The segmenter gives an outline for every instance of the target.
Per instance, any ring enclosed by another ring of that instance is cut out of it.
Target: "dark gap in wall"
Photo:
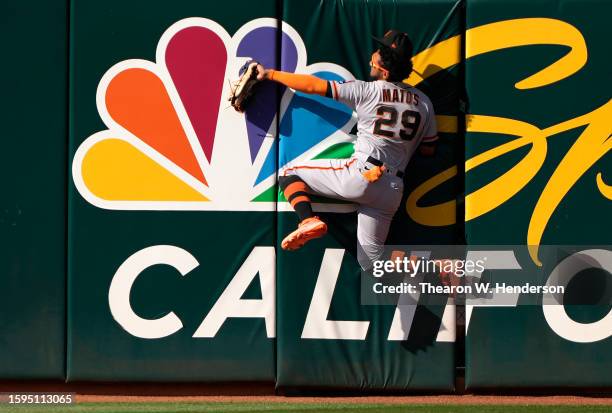
[[[66,133],[65,158],[66,162],[64,163],[65,169],[64,174],[65,178],[63,192],[64,190],[64,198],[66,207],[64,215],[65,221],[64,244],[66,253],[64,257],[64,270],[65,270],[64,283],[64,364],[63,368],[64,372],[64,379],[67,383],[68,377],[68,320],[69,314],[68,279],[69,257],[68,249],[69,247],[69,210],[70,206],[69,202],[70,162],[70,110],[71,82],[71,34],[72,22],[71,17],[72,7],[71,0],[66,0],[66,36],[65,40],[66,48],[66,70],[65,74],[66,78],[65,101],[66,109],[65,127]]]
[[[465,230],[465,135],[466,128],[465,117],[467,110],[467,92],[465,86],[465,64],[466,46],[465,42],[466,22],[466,0],[459,0],[460,4],[458,11],[460,14],[461,54],[462,58],[458,70],[461,88],[459,92],[459,105],[457,126],[460,150],[455,151],[458,171],[458,180],[460,187],[456,210],[456,220],[460,237],[463,239],[463,243],[467,245]],[[456,306],[456,331],[455,354],[455,375],[456,391],[460,394],[465,393],[465,305],[461,304]]]
[[[282,48],[282,29],[284,10],[284,0],[276,0],[276,7],[277,29],[275,42],[276,46],[275,50],[276,54],[275,60],[279,69],[281,68]],[[275,257],[275,277],[278,277],[278,265],[279,261],[278,256],[278,248],[276,248],[279,244],[279,228],[278,221],[279,217],[278,212],[278,202],[276,201],[274,220],[273,227],[274,235],[273,239],[275,248],[277,251]],[[276,109],[277,115],[275,119],[275,138],[278,142],[280,129],[280,104],[282,97],[280,93],[280,89],[277,84],[277,89],[279,92],[277,95]],[[278,377],[277,346],[277,338],[275,333],[274,346],[274,364],[275,378]],[[278,170],[280,145],[278,143],[276,154],[276,170]],[[275,199],[277,199],[278,189],[278,183],[276,179],[274,186]],[[276,302],[275,307],[275,313],[278,308],[278,301],[275,297]],[[276,379],[275,382],[274,389],[275,395],[277,392]]]

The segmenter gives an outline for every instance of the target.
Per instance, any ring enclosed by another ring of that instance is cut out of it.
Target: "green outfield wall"
[[[356,205],[315,197],[314,210],[329,223],[329,235],[295,252],[282,251],[279,243],[298,221],[279,189],[276,175],[284,166],[312,159],[346,159],[352,155],[356,121],[349,108],[329,99],[299,93],[264,83],[244,115],[231,110],[226,98],[241,66],[251,58],[281,70],[341,81],[368,78],[370,57],[376,46],[370,35],[382,36],[391,27],[408,33],[414,44],[414,71],[406,81],[427,93],[434,105],[440,139],[434,157],[413,156],[406,172],[404,195],[386,243],[392,245],[530,245],[522,269],[552,271],[544,257],[545,245],[584,245],[585,250],[610,244],[611,95],[606,20],[612,11],[607,1],[440,0],[364,1],[233,0],[224,3],[183,0],[168,3],[72,0],[1,6],[2,26],[11,62],[0,69],[7,79],[3,106],[6,128],[2,167],[6,178],[0,206],[2,293],[0,304],[0,379],[64,379],[70,381],[275,382],[279,391],[314,389],[454,392],[464,333],[467,389],[610,386],[610,305],[548,306],[519,297],[514,305],[502,307],[466,305],[465,319],[457,317],[453,298],[386,305],[367,305],[361,302],[360,273],[356,258]],[[572,283],[572,295],[612,292],[609,274],[580,273]],[[527,270],[511,282],[534,282]]]
[[[466,86],[469,106],[466,141],[466,166],[478,156],[486,158],[481,165],[466,173],[466,235],[470,244],[585,245],[584,251],[596,244],[609,244],[611,235],[609,176],[612,166],[610,151],[610,80],[612,75],[609,64],[608,17],[612,11],[612,3],[604,1],[517,1],[509,2],[474,0],[467,3],[466,58]],[[520,296],[514,308],[473,308],[467,329],[466,350],[466,385],[470,388],[581,386],[611,386],[612,377],[604,366],[609,365],[612,331],[608,304],[583,306],[523,305],[528,297]],[[576,275],[565,294],[580,294],[580,286],[595,289],[583,293],[595,296],[609,290],[610,278],[583,272]],[[533,272],[542,257],[536,248],[524,268]],[[490,38],[485,30],[513,35]],[[495,155],[490,150],[504,145],[508,148]],[[528,144],[510,148],[520,138]],[[487,52],[472,56],[479,49]],[[547,74],[541,69],[552,68]]]
[[[452,390],[454,386],[454,332],[438,336],[447,302],[443,301],[432,306],[365,306],[360,302],[360,271],[356,259],[356,212],[343,212],[347,206],[322,200],[318,208],[330,226],[331,237],[310,244],[296,252],[285,252],[278,245],[277,288],[278,321],[277,328],[277,387],[317,387],[403,390],[407,389]],[[283,23],[289,24],[301,34],[308,54],[308,63],[331,62],[348,70],[357,79],[368,79],[370,54],[377,48],[369,34],[383,34],[391,27],[406,31],[413,41],[416,54],[433,44],[461,34],[461,10],[457,1],[419,2],[414,1],[365,3],[356,1],[302,2],[297,0],[283,2]],[[430,231],[409,217],[406,199],[418,183],[437,172],[456,164],[456,159],[463,157],[461,136],[454,131],[445,130],[441,135],[440,150],[434,159],[415,157],[408,168],[405,196],[393,222],[389,244],[461,243],[462,228],[452,225]],[[456,118],[461,83],[459,69],[455,66],[419,82],[423,90],[430,91],[438,114]],[[311,122],[290,105],[281,120],[279,163],[292,159],[292,138],[305,140],[318,130],[309,127],[307,132],[281,127],[289,115],[294,121]],[[297,225],[297,219],[292,212],[280,212],[287,209],[284,202],[278,207],[278,242]],[[457,197],[462,190],[458,179],[428,201],[442,202]],[[425,58],[417,70],[426,72],[434,64]],[[318,115],[326,120],[334,117],[333,107]],[[426,26],[410,25],[408,21],[428,21]],[[355,124],[347,115],[345,130]],[[459,58],[461,51],[459,41],[453,53]],[[453,302],[448,302],[448,312],[454,314]],[[331,290],[331,298],[323,292]],[[454,209],[449,218],[455,219]],[[350,150],[343,157],[350,157]]]
[[[66,178],[69,160],[66,153],[67,135],[68,45],[67,6],[65,1],[31,1],[27,2],[3,2],[0,6],[0,34],[3,39],[4,58],[0,73],[4,80],[1,107],[3,130],[2,135],[4,148],[1,152],[2,191],[0,195],[0,273],[2,281],[0,294],[0,377],[8,379],[40,378],[55,379],[64,377],[65,364],[66,270]]]
[[[192,206],[212,203],[162,168],[155,168],[127,139],[133,136],[190,172],[191,178],[204,187],[192,149],[178,118],[168,93],[168,70],[183,78],[180,91],[188,94],[205,75],[219,81],[220,85],[207,85],[201,96],[182,96],[198,106],[196,111],[218,111],[221,97],[209,89],[226,84],[225,62],[231,62],[232,45],[228,39],[240,26],[257,18],[268,17],[275,21],[276,2],[237,2],[232,9],[212,2],[182,2],[172,5],[142,1],[101,4],[75,0],[71,9],[71,120],[70,151],[72,158],[83,142],[103,130],[102,140],[87,149],[80,172],[73,172],[71,179],[82,179],[84,190],[94,199],[108,202],[108,208],[95,207],[86,201],[72,182],[69,197],[68,380],[209,381],[272,381],[275,376],[274,283],[275,266],[275,210],[272,204],[267,211],[213,211],[183,210]],[[205,16],[207,20],[188,21],[160,57],[168,60],[166,70],[156,57],[161,35],[176,22],[191,16]],[[241,138],[230,133],[214,136],[217,125],[199,117],[203,149],[213,148],[213,139],[224,140],[226,145]],[[240,298],[261,301],[254,311],[268,317],[232,317],[232,313],[245,309],[237,302],[219,300],[228,291]],[[217,180],[232,186],[232,178],[245,170],[217,169],[203,179],[211,186]],[[95,100],[100,91],[100,78],[114,65],[131,58],[142,60],[127,62],[126,68],[113,74],[103,98]],[[276,49],[275,36],[264,36],[259,45],[263,49]],[[176,146],[162,146],[170,135],[176,140]],[[108,112],[107,125],[101,121],[98,112]],[[148,182],[154,173],[166,183]],[[216,161],[207,150],[204,162]],[[239,276],[253,279],[243,286]],[[131,89],[130,81],[143,86]],[[260,281],[265,278],[265,295]],[[130,257],[137,269],[130,267]],[[124,265],[127,272],[117,272]]]

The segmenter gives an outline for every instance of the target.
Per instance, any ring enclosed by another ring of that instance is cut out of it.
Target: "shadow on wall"
[[[456,119],[456,127],[445,124],[438,124],[439,136],[434,157],[428,157],[415,153],[407,167],[404,182],[404,192],[401,205],[394,218],[387,241],[388,245],[444,245],[465,244],[463,215],[464,196],[465,133],[464,116],[466,105],[466,92],[461,80],[462,68],[440,70],[439,66],[429,65],[424,73],[435,72],[435,74],[418,84],[417,88],[425,93],[432,101],[436,115],[441,115],[448,119]],[[406,199],[417,187],[430,178],[455,165],[459,168],[457,176],[425,195],[417,204],[421,207],[435,205],[454,200],[456,204],[454,220],[457,224],[437,227],[422,225],[412,220],[406,211]]]
[[[434,157],[426,157],[416,153],[411,160],[406,170],[404,181],[405,188],[401,206],[394,218],[387,242],[390,245],[403,245],[420,244],[424,245],[457,244],[465,244],[463,199],[465,195],[464,174],[465,152],[464,114],[466,110],[466,92],[462,78],[462,66],[454,70],[441,70],[439,66],[429,65],[424,73],[436,72],[416,87],[425,93],[432,101],[436,115],[443,115],[457,117],[457,127],[455,132],[450,133],[439,127],[439,139]],[[408,335],[406,340],[401,342],[402,347],[413,353],[424,350],[436,342],[448,298],[441,295],[427,297],[427,303],[423,303],[422,296],[418,306],[398,306],[402,329]],[[456,199],[455,218],[456,225],[442,227],[430,227],[421,225],[411,220],[406,211],[406,200],[413,190],[428,179],[453,165],[458,165],[458,173],[455,178],[423,198],[423,205],[433,205]],[[432,277],[425,280],[434,285],[441,285],[439,277]]]

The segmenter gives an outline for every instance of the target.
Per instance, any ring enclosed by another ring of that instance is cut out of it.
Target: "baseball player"
[[[312,239],[321,237],[327,233],[327,225],[312,212],[310,194],[316,194],[331,198],[346,200],[358,204],[358,262],[363,269],[370,269],[373,261],[381,257],[392,219],[402,200],[404,171],[412,155],[418,148],[424,155],[433,155],[435,148],[434,143],[438,138],[433,106],[428,97],[422,92],[402,82],[412,71],[412,44],[407,34],[392,29],[381,38],[374,38],[380,46],[372,55],[370,63],[372,82],[358,80],[342,82],[324,80],[314,76],[284,72],[257,66],[257,79],[275,81],[297,91],[325,96],[346,104],[356,112],[358,118],[357,135],[353,156],[349,160],[331,159],[312,160],[280,170],[279,185],[300,219],[299,227],[283,239],[281,247],[286,250],[296,250]]]

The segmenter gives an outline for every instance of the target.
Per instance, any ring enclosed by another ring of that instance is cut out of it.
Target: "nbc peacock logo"
[[[239,69],[246,60],[255,59],[270,67],[276,66],[285,71],[311,74],[329,80],[352,80],[352,74],[341,66],[330,63],[307,64],[307,52],[301,37],[291,26],[275,19],[261,18],[246,23],[231,37],[220,24],[205,18],[188,18],[176,22],[163,33],[157,45],[155,62],[137,59],[125,60],[114,65],[101,77],[96,94],[97,110],[107,129],[90,135],[77,149],[72,164],[73,181],[80,194],[95,207],[116,210],[169,210],[270,211],[290,208],[279,196],[275,183],[278,169],[312,158],[344,158],[351,155],[353,138],[348,133],[357,121],[349,108],[333,100],[280,88],[270,82],[262,84],[254,102],[243,115],[229,108],[226,98],[231,86],[226,79],[237,79]],[[350,210],[352,206],[322,201],[318,209],[339,211]]]

